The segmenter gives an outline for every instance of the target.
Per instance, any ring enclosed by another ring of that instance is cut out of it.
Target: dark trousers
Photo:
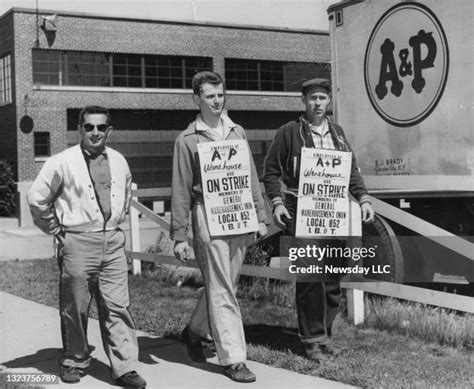
[[[332,325],[337,313],[338,313],[342,296],[339,279],[311,282],[296,282],[296,301],[298,325],[299,336],[302,343],[306,346],[316,343],[324,344],[332,334]],[[296,222],[297,199],[289,194],[285,202],[285,206],[293,219],[285,220],[286,227],[285,234],[289,236],[295,236]]]

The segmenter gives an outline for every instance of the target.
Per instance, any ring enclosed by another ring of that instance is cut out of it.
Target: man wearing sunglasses
[[[60,360],[62,382],[79,383],[83,370],[89,366],[91,359],[87,336],[87,327],[89,308],[92,297],[96,297],[103,344],[111,365],[111,375],[117,385],[127,387],[145,387],[146,383],[136,372],[138,360],[138,344],[133,321],[129,312],[128,269],[124,250],[125,236],[119,225],[124,221],[129,208],[131,193],[131,174],[125,158],[118,152],[105,146],[109,135],[113,130],[109,111],[103,107],[89,106],[82,109],[79,115],[78,130],[82,139],[79,144],[49,158],[44,165],[28,193],[28,201],[35,224],[46,233],[54,235],[58,244],[57,258],[60,269],[60,309],[63,350]]]

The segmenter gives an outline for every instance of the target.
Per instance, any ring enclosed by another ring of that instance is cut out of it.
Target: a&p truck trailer
[[[404,1],[388,0],[333,1],[328,9],[330,29],[333,108],[334,118],[344,129],[357,158],[359,167],[371,194],[378,217],[375,224],[364,228],[364,234],[369,242],[374,235],[382,236],[386,247],[378,260],[382,263],[389,263],[396,268],[391,277],[393,281],[416,282],[436,282],[465,284],[474,282],[474,161],[473,96],[474,83],[473,0],[444,1],[438,0]]]

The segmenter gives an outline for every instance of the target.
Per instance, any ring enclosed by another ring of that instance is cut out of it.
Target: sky
[[[247,25],[259,25],[295,29],[328,30],[327,7],[334,0],[128,0],[0,0],[0,16],[12,7],[35,8],[37,1],[39,9],[66,11],[85,12],[111,16],[164,20],[225,23]]]

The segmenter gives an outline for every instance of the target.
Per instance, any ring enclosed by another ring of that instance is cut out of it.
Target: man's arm
[[[242,127],[238,126],[241,132],[240,136],[241,136],[246,140],[249,153],[249,158],[251,174],[251,184],[252,198],[256,209],[257,217],[259,223],[263,223],[267,222],[267,216],[265,208],[265,205],[261,190],[258,174],[251,151],[245,131]]]
[[[288,211],[284,205],[281,190],[281,184],[280,179],[284,172],[284,164],[289,152],[289,147],[287,139],[285,138],[284,127],[279,128],[275,137],[267,153],[264,163],[264,171],[263,180],[267,194],[272,202],[273,214],[274,221],[280,228],[284,228],[285,224],[282,218],[283,216],[291,220],[291,217]]]
[[[61,231],[61,227],[55,213],[54,203],[61,190],[63,185],[61,167],[56,157],[51,157],[44,165],[36,179],[33,183],[28,193],[27,198],[34,223],[44,232],[48,234],[58,235]]]
[[[192,198],[193,169],[191,160],[192,156],[190,151],[187,147],[182,136],[178,136],[175,144],[173,156],[172,184],[171,191],[171,215],[170,238],[178,242],[187,242],[189,215]]]
[[[281,184],[280,179],[284,172],[284,168],[283,168],[288,152],[288,146],[284,134],[284,127],[278,128],[278,130],[267,152],[264,162],[264,167],[263,180],[267,194],[272,201],[282,201],[281,188]]]
[[[126,183],[125,192],[126,190],[125,197],[125,213],[129,213],[131,200],[132,196],[132,176],[127,162],[125,160],[126,168]]]
[[[249,144],[245,133],[245,129],[241,128],[243,137],[247,142],[249,153],[249,157],[251,172],[251,184],[252,198],[255,206],[259,228],[258,234],[261,238],[267,234],[267,229],[266,224],[268,223],[268,219],[265,207],[265,203],[263,198],[256,168]]]

